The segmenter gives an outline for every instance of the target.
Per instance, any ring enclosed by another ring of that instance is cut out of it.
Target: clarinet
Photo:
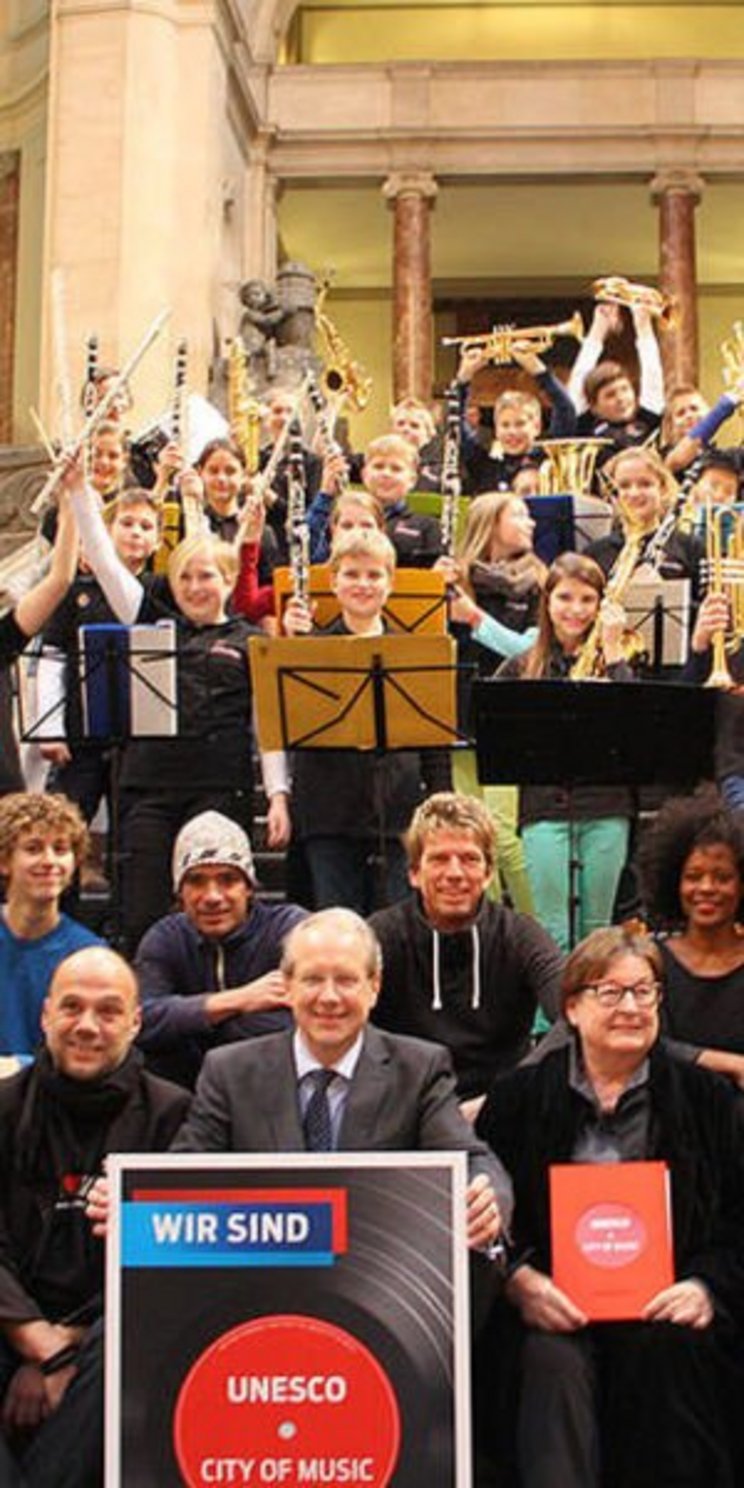
[[[91,414],[95,405],[95,386],[99,355],[99,339],[97,333],[93,332],[88,336],[86,343],[86,373],[83,400],[83,410],[86,417]]]
[[[174,442],[180,444],[183,432],[184,398],[187,372],[188,352],[188,342],[183,339],[178,342],[175,362],[173,396],[171,418],[171,435]]]
[[[198,531],[201,524],[199,518],[194,524],[186,507],[182,503],[177,490],[177,481],[172,479],[164,494],[161,506],[161,531],[160,542],[153,565],[155,572],[166,573],[169,556],[184,536],[189,536]],[[170,423],[172,441],[180,444],[183,424],[183,401],[187,370],[187,341],[181,340],[177,344],[174,368]]]
[[[443,555],[452,559],[454,552],[459,500],[461,493],[460,462],[461,430],[460,399],[457,381],[453,381],[448,386],[446,394],[446,418],[442,459],[441,486],[442,500],[440,524]]]
[[[334,428],[336,415],[332,406],[325,398],[314,375],[311,371],[308,375],[307,389],[308,397],[316,417],[317,431],[320,437],[321,452],[324,459],[340,455],[343,456],[343,452],[334,432]],[[339,476],[337,496],[341,495],[348,489],[349,483],[348,469],[345,464],[343,474]]]
[[[98,336],[94,331],[87,336],[86,347],[86,370],[82,401],[83,412],[86,419],[92,414],[96,401],[96,375],[98,367],[99,351],[99,341]],[[86,480],[90,477],[90,459],[91,447],[89,442],[84,449],[84,461]]]
[[[306,605],[309,600],[309,530],[306,518],[306,484],[301,424],[296,416],[291,423],[289,432],[288,489],[286,527],[289,551],[290,566],[293,582],[293,597]]]

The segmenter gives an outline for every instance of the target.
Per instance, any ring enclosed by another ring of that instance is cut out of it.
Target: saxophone
[[[327,398],[339,408],[345,404],[360,412],[367,406],[372,390],[372,380],[361,364],[353,359],[350,351],[333,322],[323,308],[330,284],[327,278],[320,288],[314,314],[316,327],[323,343],[325,367],[322,376],[322,386]]]
[[[623,547],[618,555],[606,585],[602,599],[621,603],[639,562],[644,534],[637,526],[630,527]],[[606,666],[602,648],[602,622],[600,609],[578,653],[569,674],[572,681],[596,680],[605,677]],[[639,656],[642,646],[636,633],[630,631],[623,642],[628,660]]]

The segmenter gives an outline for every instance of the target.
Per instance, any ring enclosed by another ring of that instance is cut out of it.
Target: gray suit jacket
[[[338,1145],[340,1151],[428,1150],[465,1151],[469,1156],[471,1173],[485,1172],[490,1177],[505,1219],[511,1212],[511,1184],[505,1170],[460,1114],[456,1097],[454,1076],[448,1051],[436,1044],[384,1032],[367,1025],[362,1051],[348,1091]],[[288,1152],[305,1150],[291,1031],[212,1051],[205,1058],[191,1111],[170,1149],[182,1152]]]

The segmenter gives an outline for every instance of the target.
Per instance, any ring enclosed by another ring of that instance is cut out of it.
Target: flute
[[[61,481],[70,460],[77,458],[100,424],[104,422],[119,393],[162,329],[170,315],[170,309],[164,309],[153,321],[139,344],[102,399],[87,418],[82,429],[76,437],[63,451],[41,490],[32,504],[31,511],[34,516],[40,515],[50,503],[51,498]]]

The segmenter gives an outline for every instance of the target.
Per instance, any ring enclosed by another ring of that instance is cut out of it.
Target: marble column
[[[695,210],[704,189],[704,182],[693,171],[672,170],[661,172],[651,183],[652,199],[659,209],[659,282],[661,290],[675,298],[676,316],[670,327],[660,330],[661,351],[667,390],[684,383],[697,383],[699,374],[695,222]]]
[[[18,268],[19,182],[19,159],[15,152],[10,151],[0,156],[0,444],[11,444],[13,437],[14,350],[16,321],[16,295]]]
[[[433,377],[433,329],[431,275],[430,215],[439,188],[431,174],[399,172],[390,176],[383,185],[383,194],[394,213],[393,254],[393,377],[394,399],[412,394],[426,401],[431,398]]]

